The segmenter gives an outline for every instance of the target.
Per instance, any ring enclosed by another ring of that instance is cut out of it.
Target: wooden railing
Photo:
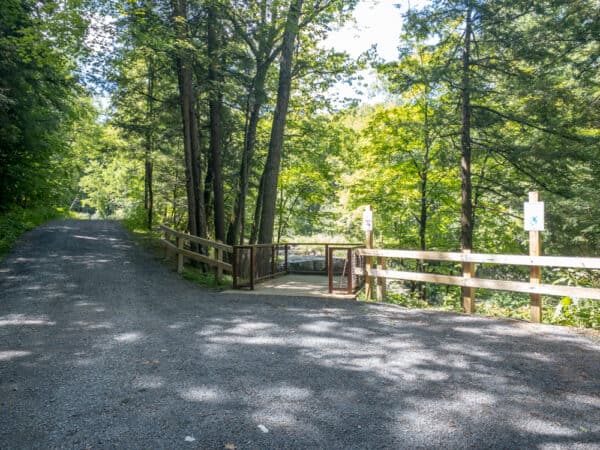
[[[293,243],[233,245],[233,285],[234,289],[248,288],[253,290],[256,284],[260,281],[291,273],[327,275],[329,262],[327,258],[330,246],[362,246],[362,244],[346,244],[291,242]],[[306,269],[293,269],[294,263],[290,259],[294,250],[300,247],[320,247],[324,248],[324,253],[312,256],[323,259],[318,261],[318,268]]]
[[[208,240],[172,229],[163,225],[159,227],[164,234],[164,238],[160,241],[166,249],[167,254],[172,253],[176,255],[176,269],[179,274],[183,271],[184,261],[184,257],[203,263],[215,268],[215,277],[220,280],[224,271],[232,272],[232,265],[224,261],[224,252],[229,253],[233,253],[233,247],[217,241]],[[194,246],[205,252],[194,251]],[[174,236],[176,242],[171,241]]]
[[[388,250],[380,249],[360,249],[359,254],[369,257],[384,258],[410,259],[432,261],[443,261],[463,263],[463,277],[430,273],[401,271],[378,268],[356,269],[357,274],[362,274],[368,277],[368,282],[373,282],[373,276],[385,283],[385,279],[392,279],[443,284],[463,287],[510,291],[523,293],[573,297],[600,300],[600,289],[595,288],[546,284],[540,284],[534,281],[526,282],[486,279],[473,277],[473,263],[540,267],[576,268],[583,269],[600,269],[600,258],[559,257],[545,256],[501,255],[470,253],[450,253],[425,251]]]
[[[364,258],[359,255],[358,250],[364,244],[331,244],[326,247],[327,257],[328,287],[328,293],[341,292],[348,294],[353,294],[361,288],[363,284],[364,276],[362,276],[362,271],[364,267]],[[344,253],[344,263],[342,268],[336,272],[336,268],[334,262],[334,253]]]

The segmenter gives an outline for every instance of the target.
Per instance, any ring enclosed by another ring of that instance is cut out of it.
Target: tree
[[[261,182],[258,202],[260,202],[260,223],[258,239],[259,243],[269,243],[273,241],[273,235],[277,194],[277,187],[286,120],[290,95],[292,76],[292,65],[294,53],[294,47],[298,30],[300,15],[302,10],[303,0],[291,0],[283,38],[281,61],[280,66],[276,105],[274,115],[268,154]]]

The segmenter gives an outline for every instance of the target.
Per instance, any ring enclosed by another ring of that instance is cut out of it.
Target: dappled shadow
[[[229,443],[241,448],[462,448],[466,447],[535,448],[542,447],[595,448],[600,440],[600,349],[597,344],[561,328],[347,301],[302,298],[252,297],[203,291],[151,260],[137,248],[106,248],[113,240],[80,239],[87,246],[71,249],[57,238],[53,257],[36,257],[38,245],[22,250],[2,264],[0,303],[0,407],[12,413],[0,416],[0,447],[72,447],[179,448],[185,446],[220,448]],[[70,230],[57,227],[58,233],[93,236],[94,227],[106,227],[102,234],[128,246],[123,232],[112,223],[86,223],[86,227],[70,225]],[[26,258],[33,270],[21,266]],[[23,281],[3,278],[6,273]],[[197,440],[185,443],[186,435]]]

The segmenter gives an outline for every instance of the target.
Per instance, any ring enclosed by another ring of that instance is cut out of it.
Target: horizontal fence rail
[[[221,278],[223,271],[233,272],[233,265],[224,261],[224,253],[233,253],[233,247],[219,242],[206,239],[195,236],[172,229],[160,224],[159,228],[164,234],[161,244],[165,247],[167,253],[171,252],[176,255],[176,268],[178,273],[183,272],[184,257],[203,263],[215,268],[217,280]],[[197,250],[205,250],[206,254],[200,252],[193,248],[195,246],[200,248]],[[175,237],[175,244],[170,240]]]
[[[384,279],[391,279],[452,285],[463,287],[510,291],[522,293],[573,297],[600,300],[600,289],[584,287],[546,284],[540,284],[529,282],[510,281],[479,278],[474,277],[463,269],[463,277],[420,272],[410,272],[384,269],[380,268],[367,269],[357,268],[357,274]],[[413,259],[418,260],[507,265],[591,269],[600,269],[600,258],[537,256],[507,255],[497,255],[470,253],[450,253],[425,251],[388,250],[382,249],[359,249],[359,255],[381,258]]]
[[[369,256],[411,259],[418,259],[435,261],[464,262],[509,265],[552,267],[571,268],[594,269],[600,269],[600,258],[570,257],[538,256],[512,255],[504,255],[469,253],[422,251],[400,250],[368,249],[361,249],[361,254],[365,256]]]
[[[333,244],[326,247],[328,284],[328,292],[331,294],[335,292],[342,292],[346,294],[353,294],[361,288],[364,282],[364,278],[360,272],[364,266],[364,258],[359,255],[357,251],[364,244]],[[343,255],[341,267],[337,263],[341,258],[333,256],[342,252]]]
[[[233,246],[233,285],[234,289],[248,288],[253,290],[258,282],[268,279],[292,273],[301,274],[328,275],[328,247],[341,245],[354,248],[364,245],[359,243],[345,243],[341,244],[333,243],[285,242],[287,243],[255,244],[237,245]]]

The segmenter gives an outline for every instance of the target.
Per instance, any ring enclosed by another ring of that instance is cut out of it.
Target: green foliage
[[[0,82],[0,210],[16,205],[26,208],[42,204],[67,205],[73,198],[78,176],[77,158],[72,144],[76,139],[76,122],[92,113],[90,103],[74,75],[75,67],[74,61],[76,52],[80,50],[86,26],[80,15],[80,6],[78,2],[67,2],[60,9],[55,2],[32,2],[24,0],[0,0]]]
[[[544,296],[543,301],[543,323],[575,327],[600,329],[600,302],[594,300],[548,297]],[[530,317],[530,300],[528,295],[501,291],[490,291],[478,288],[476,300],[476,313],[487,316],[502,318],[509,318],[528,321]],[[441,289],[439,285],[426,285],[432,288],[424,298],[421,292],[404,290],[400,292],[388,292],[385,302],[411,308],[430,309],[458,312],[462,312],[461,299],[461,292],[459,288]],[[432,301],[432,293],[438,293],[440,296],[434,295],[436,299]],[[437,300],[441,296],[441,303]]]
[[[204,287],[221,290],[231,289],[232,285],[232,277],[229,275],[224,275],[219,283],[214,274],[215,273],[205,272],[193,267],[185,267],[182,276],[185,279]]]
[[[50,220],[67,217],[73,217],[75,216],[64,209],[44,206],[28,209],[14,206],[10,209],[0,213],[0,257],[9,251],[22,234]]]

